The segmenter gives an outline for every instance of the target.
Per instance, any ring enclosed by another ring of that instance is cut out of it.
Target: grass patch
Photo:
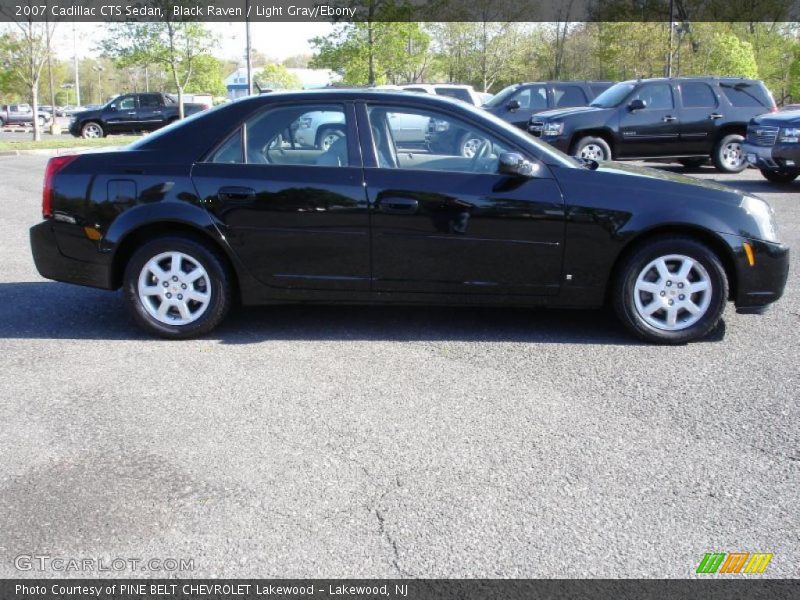
[[[95,139],[89,139],[75,138],[70,135],[53,136],[47,135],[40,141],[36,142],[32,140],[4,140],[0,141],[0,151],[73,148],[77,147],[86,148],[110,146],[119,146],[128,144],[141,138],[143,136],[128,136],[118,135]]]

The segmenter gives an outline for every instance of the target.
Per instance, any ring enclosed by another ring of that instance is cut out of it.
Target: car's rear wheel
[[[151,334],[172,339],[184,339],[199,336],[209,332],[221,322],[229,310],[232,300],[232,289],[231,278],[223,258],[204,243],[187,236],[168,236],[154,239],[146,243],[133,254],[126,267],[124,275],[124,290],[126,302],[136,322]]]
[[[762,174],[769,182],[780,184],[788,184],[795,180],[800,174],[800,169],[780,170],[761,169]]]
[[[84,124],[81,130],[81,134],[82,138],[87,139],[93,139],[100,138],[104,137],[104,132],[102,127],[99,123],[93,122],[89,122]]]
[[[747,163],[745,155],[742,149],[743,136],[736,134],[730,134],[720,139],[714,149],[712,160],[717,170],[728,173],[738,173],[747,168]]]
[[[612,156],[611,150],[608,144],[603,138],[592,136],[587,136],[579,140],[574,148],[573,155],[586,160],[603,161],[611,160]]]
[[[714,252],[702,243],[687,237],[659,237],[639,245],[625,257],[617,270],[612,292],[615,311],[627,328],[640,338],[653,343],[668,344],[679,344],[702,339],[716,327],[723,313],[728,295],[728,280],[722,264]]]

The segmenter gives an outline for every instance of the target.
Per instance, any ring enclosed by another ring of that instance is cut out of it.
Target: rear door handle
[[[382,212],[390,214],[412,214],[416,213],[419,207],[418,201],[414,199],[395,197],[388,197],[380,200],[378,207],[378,209]]]
[[[218,197],[221,201],[242,201],[253,200],[255,197],[255,190],[249,187],[229,186],[219,188]]]
[[[665,122],[672,122],[677,120],[677,118],[671,115],[667,115],[661,119]]]
[[[711,113],[708,118],[712,120],[720,119],[723,118],[723,115],[718,113]]]

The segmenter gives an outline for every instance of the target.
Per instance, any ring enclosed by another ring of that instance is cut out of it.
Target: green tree
[[[197,4],[190,0],[149,0],[150,5],[160,7],[165,17],[164,21],[143,23],[135,22],[114,24],[110,29],[109,36],[100,44],[104,54],[113,59],[118,66],[143,65],[159,65],[171,76],[172,85],[177,92],[180,118],[184,118],[183,94],[195,76],[198,58],[209,55],[217,40],[203,23],[173,20],[173,7],[179,5],[192,6]]]
[[[208,93],[214,96],[223,96],[227,93],[224,81],[225,66],[223,62],[211,55],[204,54],[198,56],[195,60],[194,73],[190,82],[187,86],[186,91],[190,93]]]
[[[758,76],[758,68],[751,43],[739,39],[734,33],[716,33],[710,40],[708,47],[708,59],[707,66],[710,73],[715,75],[724,76],[749,77],[754,78]]]
[[[288,71],[286,67],[281,64],[273,63],[265,66],[261,71],[256,74],[256,79],[261,87],[266,89],[283,90],[302,89],[302,83],[296,75]]]

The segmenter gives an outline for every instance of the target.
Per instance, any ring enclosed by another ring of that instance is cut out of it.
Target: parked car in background
[[[529,120],[533,114],[545,110],[555,108],[565,108],[577,106],[586,106],[596,97],[615,83],[610,81],[545,81],[513,84],[503,89],[490,100],[483,105],[486,110],[523,129],[527,130]]]
[[[787,104],[780,107],[780,111],[795,111],[800,110],[800,104]]]
[[[450,84],[407,84],[398,86],[402,90],[436,95],[454,98],[475,106],[480,106],[485,102],[483,93],[476,92],[472,85]]]
[[[72,115],[72,114],[86,110],[89,108],[82,106],[78,106],[68,105],[56,109],[56,115],[62,117],[67,117]]]
[[[747,134],[743,148],[747,161],[760,169],[763,176],[772,183],[787,184],[796,179],[800,174],[800,110],[763,114],[751,120],[747,130]]]
[[[772,96],[762,81],[739,78],[689,77],[632,80],[616,84],[601,94],[587,107],[551,110],[535,114],[529,122],[529,132],[565,152],[590,160],[611,160],[666,159],[677,160],[689,168],[699,166],[710,158],[719,171],[733,173],[742,171],[748,166],[741,147],[750,119],[765,112],[778,111]]]
[[[179,119],[178,103],[173,96],[161,93],[134,93],[118,96],[103,106],[74,113],[71,117],[69,131],[73,136],[87,138],[99,138],[107,135],[153,131]],[[184,114],[188,116],[209,108],[208,105],[195,103],[184,103]]]
[[[609,303],[630,332],[650,342],[673,344],[699,340],[715,329],[729,301],[741,312],[760,312],[783,295],[789,267],[789,248],[780,242],[770,205],[749,193],[715,183],[621,164],[591,164],[569,157],[481,109],[430,95],[354,90],[255,95],[220,107],[119,149],[50,158],[45,174],[41,222],[29,230],[35,265],[44,278],[113,290],[120,289],[134,320],[151,334],[174,339],[200,336],[213,330],[236,302],[244,305],[297,302],[418,303],[595,308]],[[448,123],[450,129],[473,130],[485,140],[474,157],[402,149],[394,140],[390,116]],[[303,114],[341,112],[345,133],[326,150],[285,147],[284,134]]]
[[[49,113],[40,110],[35,118],[32,107],[28,104],[23,103],[21,104],[8,104],[0,105],[0,127],[7,125],[26,124],[31,124],[37,119],[40,126],[45,126],[51,121],[52,117]]]

